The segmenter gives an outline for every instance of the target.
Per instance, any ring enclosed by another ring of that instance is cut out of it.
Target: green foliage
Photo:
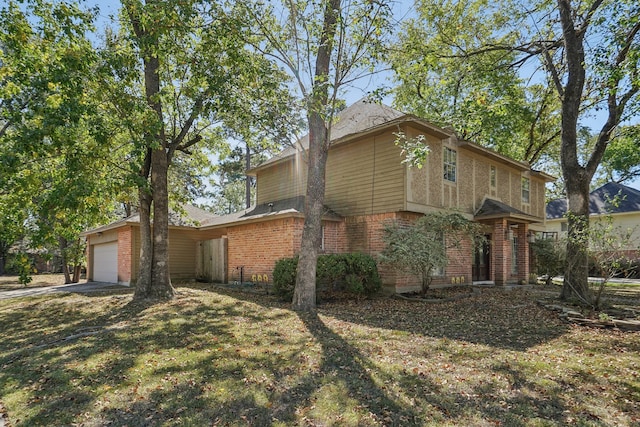
[[[640,124],[633,126],[627,126],[616,129],[614,136],[609,144],[603,158],[601,167],[602,173],[602,177],[599,181],[603,184],[612,181],[620,183],[629,182],[640,176]]]
[[[425,140],[425,136],[421,134],[414,138],[408,138],[404,132],[399,132],[395,134],[396,137],[395,144],[401,147],[404,158],[403,163],[406,163],[413,167],[420,169],[426,164],[428,154],[430,153],[430,149]]]
[[[448,261],[448,250],[455,248],[460,248],[464,239],[470,239],[476,247],[485,241],[481,225],[467,219],[459,213],[451,213],[437,212],[426,214],[413,223],[395,221],[385,224],[383,236],[385,247],[380,256],[380,261],[388,264],[398,271],[418,275],[421,279],[422,294],[426,293],[431,283],[434,272],[438,269],[445,268]]]
[[[319,292],[324,293],[345,292],[354,296],[373,295],[381,289],[382,283],[377,269],[377,265],[373,257],[360,253],[348,253],[344,254],[327,254],[318,256],[316,275],[316,285]],[[274,293],[284,300],[290,301],[293,296],[296,278],[296,271],[298,260],[298,256],[291,258],[285,258],[277,261],[273,270]]]
[[[273,272],[273,287],[274,293],[284,300],[289,301],[292,299],[296,280],[296,271],[298,258],[297,256],[292,258],[284,258],[276,261]]]
[[[30,283],[32,279],[31,275],[34,270],[33,264],[31,259],[28,254],[21,252],[13,255],[10,259],[7,266],[7,270],[19,276],[19,283],[25,286]]]
[[[530,244],[530,249],[534,255],[535,263],[534,267],[537,274],[546,276],[547,284],[550,284],[554,276],[562,275],[563,271],[566,253],[566,243],[562,241],[558,241],[551,239],[539,239]]]
[[[347,291],[357,295],[371,295],[377,293],[381,288],[382,283],[378,272],[377,265],[374,258],[369,255],[361,253],[348,253],[350,254],[329,255],[324,256],[332,256],[341,258],[347,267],[344,270],[344,278],[342,281],[347,285],[346,288]]]
[[[113,195],[119,191],[116,183],[118,166],[124,153],[111,146],[102,111],[96,84],[101,78],[98,55],[88,38],[88,33],[93,30],[94,10],[83,9],[76,1],[51,2],[32,0],[19,5],[12,0],[0,10],[0,125],[0,217],[0,249],[20,237],[25,237],[31,248],[63,249],[63,256],[71,254],[61,242],[76,241],[80,232],[110,218]],[[77,251],[68,262],[79,262]]]
[[[558,123],[558,104],[546,85],[526,85],[516,68],[511,66],[516,60],[517,53],[487,49],[482,55],[469,55],[475,49],[480,49],[482,41],[488,39],[497,28],[503,28],[511,17],[507,8],[489,4],[484,0],[455,0],[439,1],[423,0],[415,3],[418,17],[405,20],[396,48],[390,51],[389,60],[399,83],[393,90],[395,105],[401,109],[425,118],[442,127],[451,126],[461,138],[474,141],[517,159],[536,163],[559,142]],[[500,40],[501,44],[515,39],[513,34],[506,33]]]

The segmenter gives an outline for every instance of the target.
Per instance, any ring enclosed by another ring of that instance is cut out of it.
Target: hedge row
[[[358,253],[348,253],[344,254],[334,254],[320,255],[317,262],[316,283],[318,293],[345,292],[357,296],[374,294],[381,289],[381,281],[375,260],[369,255]],[[285,300],[292,300],[296,277],[298,256],[291,258],[285,258],[277,261],[273,272],[273,284],[275,294]]]

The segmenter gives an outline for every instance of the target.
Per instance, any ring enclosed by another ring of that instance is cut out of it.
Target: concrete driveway
[[[7,291],[0,291],[0,299],[6,299],[23,297],[28,296],[34,296],[65,292],[76,292],[80,293],[100,291],[112,289],[126,289],[128,287],[111,283],[99,282],[87,282],[85,283],[60,285],[43,287],[37,287],[11,290]]]

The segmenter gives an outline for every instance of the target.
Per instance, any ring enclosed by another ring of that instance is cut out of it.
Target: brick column
[[[506,219],[498,219],[494,224],[492,240],[493,245],[492,258],[492,268],[493,278],[496,285],[502,285],[506,284],[509,276],[509,270],[510,248],[511,243],[508,239],[508,224]]]
[[[529,280],[529,253],[528,230],[528,224],[519,224],[517,231],[517,247],[518,283],[524,280],[527,284]]]
[[[131,284],[132,262],[132,226],[122,228],[118,232],[118,253],[117,257],[118,269],[118,282],[127,286]]]

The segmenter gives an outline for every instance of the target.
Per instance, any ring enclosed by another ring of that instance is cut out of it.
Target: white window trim
[[[531,182],[530,178],[526,176],[522,176],[521,181],[521,199],[523,204],[530,204],[531,196]],[[526,200],[525,197],[525,190],[526,192]],[[525,188],[525,182],[527,183]]]
[[[445,182],[453,183],[457,183],[457,150],[444,146],[443,149],[443,178]],[[447,154],[451,152],[454,158],[452,163],[447,161]],[[452,168],[453,172],[453,179],[448,179],[449,172],[448,168]]]

